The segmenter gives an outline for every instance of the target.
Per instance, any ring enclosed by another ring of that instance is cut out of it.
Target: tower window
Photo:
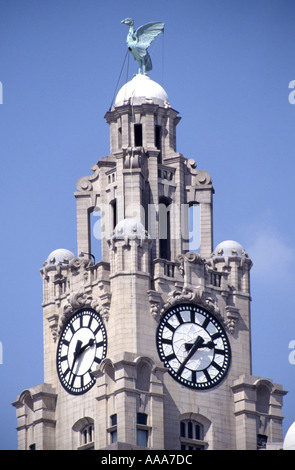
[[[216,287],[221,287],[221,275],[220,273],[212,272],[211,273],[211,284]]]
[[[135,147],[139,147],[142,146],[142,141],[143,143],[142,136],[142,124],[134,124],[134,143]]]
[[[192,420],[186,420],[180,422],[180,434],[181,450],[204,450],[204,443],[200,442],[203,438],[203,426],[197,422]]]
[[[257,447],[258,451],[260,449],[265,449],[267,444],[267,437],[266,435],[258,434],[257,437]]]
[[[112,223],[111,224],[112,230],[114,230],[117,224],[117,203],[115,198],[110,204],[112,213],[111,215],[112,219]]]
[[[122,147],[122,129],[120,126],[118,129],[118,148],[121,149]]]
[[[102,230],[101,212],[99,208],[95,207],[89,214],[89,231],[90,253],[94,255],[96,262],[101,261],[102,257],[101,245],[102,239],[102,233],[101,228]]]
[[[159,209],[159,254],[160,258],[164,259],[171,260],[171,238],[170,227],[171,223],[170,218],[170,212],[169,201],[165,200],[160,200]]]
[[[147,425],[147,414],[143,413],[137,413],[137,444],[138,446],[147,447],[148,443],[148,435],[149,429]]]
[[[155,127],[155,146],[160,152],[158,156],[158,163],[161,163],[162,161],[162,156],[161,152],[162,148],[162,131],[161,126],[157,125]]]
[[[91,424],[89,425],[87,425],[81,432],[81,440],[82,440],[81,444],[87,444],[91,442],[93,442],[93,425]]]
[[[117,414],[114,414],[110,416],[111,426],[108,430],[110,437],[111,443],[113,443],[117,442]]]

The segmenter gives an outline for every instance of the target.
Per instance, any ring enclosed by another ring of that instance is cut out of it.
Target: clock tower
[[[113,106],[105,115],[110,131],[110,154],[93,165],[91,175],[79,179],[75,195],[77,210],[77,254],[61,248],[51,252],[41,270],[43,285],[44,383],[23,391],[14,403],[17,411],[19,449],[57,450],[62,449],[160,449],[164,450],[227,449],[249,449],[266,448],[270,443],[282,441],[282,400],[285,393],[280,385],[267,378],[254,376],[251,369],[250,280],[251,259],[239,243],[228,240],[213,246],[212,208],[214,191],[210,175],[176,150],[176,131],[180,118],[171,105],[165,90],[144,73],[139,73],[119,90]]]

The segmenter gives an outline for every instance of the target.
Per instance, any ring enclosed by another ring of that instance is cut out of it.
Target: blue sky
[[[25,389],[43,382],[42,289],[40,269],[51,250],[63,247],[76,253],[76,222],[74,194],[79,177],[91,174],[91,167],[99,158],[109,154],[109,130],[104,117],[112,102],[126,51],[126,26],[119,23],[126,17],[134,18],[136,27],[150,21],[165,21],[165,33],[149,48],[154,66],[149,76],[165,88],[173,108],[178,110],[182,118],[177,130],[177,150],[188,158],[194,158],[199,168],[210,172],[214,187],[214,246],[226,239],[236,240],[243,245],[254,263],[251,273],[253,374],[270,378],[290,392],[284,399],[284,433],[295,419],[295,365],[289,362],[289,343],[295,339],[295,318],[293,305],[295,248],[294,193],[294,134],[295,106],[289,102],[289,83],[295,79],[295,1],[288,0],[151,0],[147,3],[130,0],[0,0],[0,79],[2,90],[0,109],[1,255],[1,291],[0,340],[3,352],[0,365],[0,449],[16,449],[17,443],[15,409],[9,404]],[[137,72],[137,64],[131,58],[122,75],[121,86]]]

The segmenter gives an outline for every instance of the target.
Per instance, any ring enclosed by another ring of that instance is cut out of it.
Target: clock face
[[[107,337],[105,328],[101,316],[95,311],[91,309],[83,309],[76,312],[68,321],[64,327],[60,337],[57,349],[57,370],[60,381],[64,388],[70,393],[75,395],[87,392],[95,383],[95,379],[92,373],[97,367],[97,366],[106,355],[107,343]]]
[[[157,332],[157,345],[159,356],[167,368],[171,376],[185,386],[195,389],[202,390],[210,388],[216,385],[223,379],[227,372],[229,367],[231,354],[229,341],[223,327],[220,323],[212,314],[202,307],[191,304],[179,304],[170,308],[164,315],[160,322]]]

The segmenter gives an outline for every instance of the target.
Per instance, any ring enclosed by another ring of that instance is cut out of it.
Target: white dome
[[[45,263],[48,266],[52,265],[53,266],[60,264],[68,264],[69,260],[75,258],[75,255],[70,251],[66,249],[56,249],[50,253]]]
[[[133,79],[125,84],[119,91],[116,97],[115,102],[115,106],[126,104],[130,99],[130,104],[134,105],[138,105],[143,103],[150,102],[161,105],[170,106],[168,96],[164,89],[159,84],[152,80],[151,80],[149,76],[142,74],[136,74]]]
[[[114,237],[117,238],[124,238],[126,237],[130,239],[137,238],[146,238],[146,231],[143,225],[134,218],[126,218],[119,222],[116,226],[114,230]]]
[[[295,450],[295,422],[293,422],[293,423],[289,428],[286,434],[283,445],[283,450]]]
[[[235,241],[231,240],[226,240],[217,245],[212,255],[214,257],[247,257],[247,254],[242,246],[242,245]]]

